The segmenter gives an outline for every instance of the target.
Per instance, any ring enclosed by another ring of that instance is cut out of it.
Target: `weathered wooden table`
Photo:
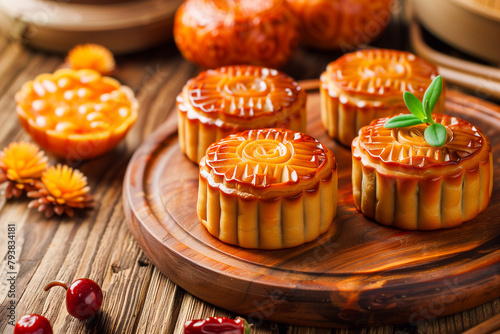
[[[117,58],[118,68],[115,77],[135,91],[141,105],[138,121],[126,138],[116,149],[102,157],[81,163],[77,166],[87,177],[97,204],[94,209],[72,219],[56,217],[48,220],[35,211],[26,209],[27,199],[6,201],[0,196],[0,331],[13,334],[13,327],[8,324],[11,301],[15,301],[15,318],[31,313],[42,314],[50,320],[56,333],[182,333],[185,320],[214,316],[236,316],[199,300],[174,284],[153,266],[130,234],[124,216],[122,201],[122,182],[128,162],[135,149],[167,118],[174,109],[176,96],[187,79],[197,74],[198,68],[184,60],[177,51],[174,43],[138,54]],[[7,146],[10,142],[30,139],[19,124],[15,111],[14,96],[24,82],[41,73],[54,71],[63,61],[62,56],[27,49],[17,43],[10,42],[4,37],[0,37],[0,148]],[[460,333],[500,313],[500,300],[496,299],[476,308],[455,315],[439,318],[439,309],[429,315],[428,320],[395,327],[391,326],[353,330],[308,328],[267,322],[253,329],[253,333],[345,333],[349,332],[372,333]],[[73,319],[65,309],[63,289],[54,289],[49,292],[43,291],[43,285],[54,278],[69,282],[82,277],[92,278],[102,286],[105,300],[101,311],[97,317],[86,322]],[[336,58],[339,54],[303,49],[299,49],[292,60],[283,70],[299,80],[317,78],[328,62]],[[7,249],[7,226],[14,223],[17,262],[14,294],[9,293],[11,281],[6,259]],[[407,48],[406,33],[396,19],[377,45],[395,48]],[[52,164],[57,160],[51,156]]]

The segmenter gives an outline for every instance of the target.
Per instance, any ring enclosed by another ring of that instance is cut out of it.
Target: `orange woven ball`
[[[186,59],[205,68],[212,68],[234,64],[249,64],[266,66],[274,68],[280,67],[287,62],[298,42],[298,21],[284,0],[235,0],[231,1],[211,0],[187,0],[177,11],[174,24],[174,37],[178,48]]]
[[[392,0],[287,0],[288,4],[300,20],[300,39],[302,44],[324,49],[338,49],[345,51],[352,49],[358,49],[368,44],[382,33],[390,21]]]

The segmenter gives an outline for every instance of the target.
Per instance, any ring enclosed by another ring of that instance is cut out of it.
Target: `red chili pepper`
[[[210,318],[186,321],[184,328],[184,334],[250,334],[250,326],[246,320],[242,318],[231,319],[224,317],[212,317]]]

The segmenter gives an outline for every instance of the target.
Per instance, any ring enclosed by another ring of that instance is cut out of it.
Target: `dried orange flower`
[[[0,153],[0,183],[9,182],[5,194],[6,198],[16,197],[20,197],[24,190],[29,191],[33,189],[35,181],[40,178],[47,166],[47,158],[41,150],[34,144],[26,142],[13,142]]]
[[[28,205],[29,208],[38,208],[38,212],[45,212],[45,216],[48,218],[54,214],[61,215],[65,213],[71,217],[74,215],[74,209],[81,209],[88,208],[93,206],[93,198],[89,193],[90,189],[87,185],[87,179],[81,172],[65,165],[57,164],[59,165],[50,167],[42,174],[41,181],[36,183],[37,190],[28,192],[28,197],[35,198]]]
[[[67,57],[67,61],[72,69],[78,70],[81,69],[92,69],[104,75],[110,74],[115,68],[115,61],[113,55],[110,50],[109,50],[103,46],[96,44],[83,44],[76,46],[70,50]]]

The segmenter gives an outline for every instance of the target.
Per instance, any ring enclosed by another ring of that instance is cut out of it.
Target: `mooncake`
[[[177,47],[186,59],[205,68],[214,68],[226,65],[241,64],[251,64],[279,68],[287,62],[298,43],[298,20],[284,0],[246,0],[232,1],[210,0],[187,0],[176,12],[174,24],[174,37]]]
[[[287,0],[290,6],[299,19],[300,23],[300,43],[322,49],[335,49],[343,51],[354,49],[358,49],[368,44],[379,36],[383,32],[390,21],[392,0]]]
[[[211,234],[224,242],[248,248],[267,249],[278,249],[296,246],[315,239],[330,228],[336,213],[337,203],[337,164],[333,153],[319,141],[303,133],[281,129],[258,129],[231,135],[211,145],[200,163],[199,188],[197,210],[199,219]]]
[[[304,132],[306,127],[306,95],[297,82],[290,77],[276,70],[257,66],[240,65],[242,66],[228,66],[202,72],[195,78],[188,81],[177,98],[179,139],[181,149],[191,161],[198,163],[210,144],[231,134],[250,129],[267,128],[285,128]]]
[[[432,114],[432,120],[445,126],[447,133],[445,144],[440,147],[430,146],[424,138],[424,131],[428,125],[422,124],[408,127],[387,129],[384,125],[389,118],[376,119],[368,126],[362,128],[352,144],[352,174],[353,196],[356,207],[366,216],[382,224],[408,230],[433,230],[455,227],[474,218],[487,207],[493,189],[493,160],[489,141],[478,128],[464,120],[441,114]]]
[[[321,120],[329,135],[345,146],[349,146],[361,127],[369,124],[372,120],[393,115],[399,113],[408,113],[403,98],[403,92],[408,91],[412,93],[419,99],[423,97],[426,88],[438,74],[436,67],[411,53],[401,51],[382,49],[369,49],[346,54],[328,65],[326,71],[322,73],[320,89],[321,101]],[[444,100],[442,96],[435,108],[435,112],[442,112],[444,108]]]

